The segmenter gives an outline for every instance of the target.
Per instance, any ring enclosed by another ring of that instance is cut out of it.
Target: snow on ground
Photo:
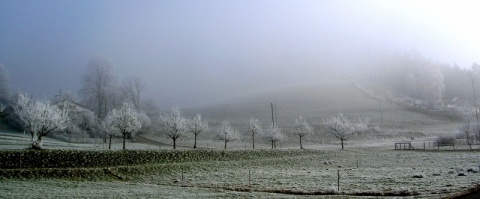
[[[436,198],[465,190],[475,184],[479,183],[477,152],[449,151],[450,152],[423,151],[365,150],[328,150],[322,155],[254,160],[244,160],[225,162],[185,163],[185,167],[194,168],[184,173],[186,185],[197,187],[248,187],[248,171],[250,170],[252,187],[258,189],[282,189],[308,191],[329,190],[337,187],[337,172],[340,172],[340,191],[348,193],[365,191],[382,192],[397,190],[406,190],[419,193],[422,198]],[[170,175],[154,176],[146,176],[141,181],[173,186],[180,186],[177,180],[181,178],[181,172]],[[423,178],[417,178],[413,176],[420,176]],[[467,171],[471,168],[473,172]]]
[[[440,151],[433,149],[427,150],[393,150],[395,142],[405,140],[392,138],[381,141],[348,141],[345,150],[340,150],[340,144],[309,144],[306,148],[324,151],[320,154],[295,157],[283,157],[264,159],[228,161],[189,162],[176,165],[185,168],[183,183],[180,170],[169,174],[139,176],[128,182],[72,182],[52,179],[47,181],[29,180],[0,180],[0,198],[24,198],[73,196],[80,198],[104,197],[109,198],[189,198],[193,197],[198,198],[298,198],[299,196],[267,193],[262,191],[244,192],[229,191],[233,188],[245,188],[249,186],[248,176],[250,171],[251,177],[250,186],[258,190],[278,189],[283,190],[316,191],[337,189],[337,172],[340,172],[340,192],[351,193],[361,191],[382,192],[399,190],[403,191],[418,192],[420,198],[439,198],[463,191],[480,182],[478,151],[444,149]],[[23,149],[29,146],[29,135],[0,133],[0,149]],[[74,144],[46,138],[43,145],[48,149],[55,149],[59,148],[87,150],[107,150],[105,144]],[[140,143],[127,143],[127,149],[158,149],[158,147]],[[432,138],[409,140],[419,149]],[[116,150],[121,149],[122,143],[115,143],[111,146]],[[304,197],[319,198],[319,196],[301,196]],[[298,148],[293,144],[291,148]],[[322,196],[328,198],[333,196]]]

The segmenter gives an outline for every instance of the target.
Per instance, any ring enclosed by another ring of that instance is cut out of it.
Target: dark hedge
[[[283,156],[297,156],[320,153],[324,152],[316,150],[234,150],[230,151],[218,150],[160,150],[156,151],[140,150],[98,151],[70,150],[7,150],[5,151],[0,151],[0,169],[51,168],[81,168],[104,167],[134,165],[156,163],[174,163],[204,161],[222,161],[248,159],[265,158]]]

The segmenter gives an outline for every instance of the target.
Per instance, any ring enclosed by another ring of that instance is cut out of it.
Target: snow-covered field
[[[294,157],[282,157],[263,159],[176,163],[176,170],[167,174],[131,176],[128,181],[89,182],[66,181],[57,179],[15,180],[0,180],[0,198],[60,198],[64,197],[87,198],[103,197],[108,198],[238,198],[291,198],[306,197],[317,198],[321,197],[330,198],[364,198],[368,196],[353,196],[347,195],[357,193],[371,193],[404,192],[418,194],[415,198],[440,198],[460,192],[480,183],[478,151],[393,150],[387,148],[388,144],[380,145],[365,145],[350,145],[347,150],[338,150],[336,145],[325,146],[319,154]],[[316,191],[338,193],[337,187],[338,174],[340,174],[340,195],[332,196],[303,196],[270,192],[288,191],[300,193],[312,193]],[[81,149],[89,148],[79,145],[74,145]],[[52,147],[55,142],[51,141]]]
[[[361,149],[340,150],[325,150],[322,155],[317,155],[254,160],[244,160],[221,162],[185,163],[184,180],[183,185],[191,187],[208,187],[218,189],[236,190],[249,187],[249,183],[256,193],[271,190],[293,190],[306,192],[325,191],[337,191],[338,171],[340,175],[340,193],[351,194],[361,192],[371,192],[376,193],[380,192],[407,191],[413,193],[418,193],[420,198],[437,198],[462,191],[479,183],[480,179],[478,158],[478,152],[452,151],[445,152],[431,151],[404,151]],[[157,184],[169,186],[181,186],[181,170],[170,175],[152,176],[145,176],[137,181],[151,184]],[[249,170],[251,181],[249,182]]]
[[[388,193],[403,192],[413,194],[412,198],[443,198],[464,191],[480,182],[478,150],[453,150],[447,147],[440,151],[433,149],[427,150],[393,150],[395,142],[405,138],[396,138],[370,141],[366,140],[352,140],[347,142],[346,150],[340,150],[338,143],[326,144],[307,143],[307,148],[321,151],[321,153],[296,157],[281,157],[262,159],[176,163],[173,172],[130,176],[128,181],[68,181],[57,179],[0,179],[0,198],[62,198],[66,197],[83,198],[244,198],[296,198],[300,197],[311,198],[367,198],[372,196],[351,196],[356,193]],[[22,149],[29,147],[29,135],[12,132],[1,132],[0,137],[0,149]],[[82,144],[73,144],[49,138],[44,138],[44,148],[51,149],[107,150],[105,145],[100,143]],[[166,148],[140,143],[127,143],[127,149],[142,150],[160,150]],[[413,142],[416,149],[420,148],[432,138],[416,138]],[[313,193],[315,192],[329,192],[341,195],[295,195],[287,193]],[[278,151],[288,148],[299,148],[293,139]],[[212,147],[221,146],[221,143],[202,140],[203,145]],[[230,146],[245,150],[242,143],[236,143]],[[113,143],[113,149],[121,149],[121,143]],[[268,148],[268,145],[259,144],[260,148]],[[340,184],[336,183],[340,173]]]

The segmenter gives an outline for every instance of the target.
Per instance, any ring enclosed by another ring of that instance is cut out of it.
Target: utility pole
[[[277,113],[276,108],[276,104],[274,104],[274,110],[275,118],[274,116],[275,120],[275,123],[278,125]]]
[[[104,98],[104,114],[103,118],[106,118],[107,108],[107,103],[106,105],[107,101],[107,100],[108,99]],[[104,142],[107,143],[107,135],[105,130],[104,135]]]
[[[58,101],[62,100],[62,91],[63,90],[59,89],[59,94],[57,95],[55,95],[55,99],[57,99],[58,96]]]
[[[274,107],[273,103],[271,103],[271,107],[272,121],[272,127],[275,128],[275,124],[274,111]]]
[[[381,100],[379,99],[378,103],[379,101],[379,108],[381,120],[381,125],[383,128],[383,115],[382,111]]]

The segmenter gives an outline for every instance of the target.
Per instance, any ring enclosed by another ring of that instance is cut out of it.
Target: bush
[[[452,136],[439,136],[438,138],[437,136],[436,142],[437,146],[454,145],[456,141],[456,139]]]

